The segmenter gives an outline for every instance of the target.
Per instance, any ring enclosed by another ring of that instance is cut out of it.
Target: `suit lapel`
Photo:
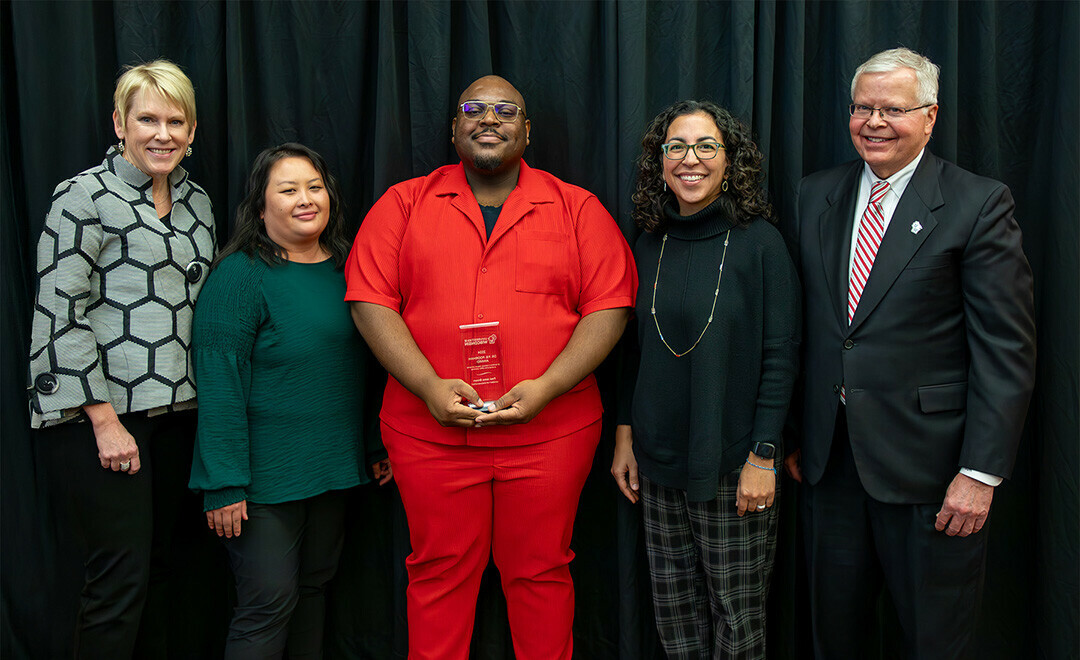
[[[881,301],[908,263],[938,224],[931,212],[943,205],[937,173],[937,159],[927,150],[922,159],[898,204],[883,238],[848,332],[854,331],[868,316]]]
[[[819,218],[819,236],[821,252],[827,286],[836,316],[842,327],[847,326],[847,315],[848,266],[850,251],[852,226],[858,190],[858,178],[862,170],[862,162],[858,161],[851,171],[844,175],[836,187],[827,195],[828,207]]]

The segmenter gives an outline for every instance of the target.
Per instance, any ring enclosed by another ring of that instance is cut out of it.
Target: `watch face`
[[[775,446],[769,443],[757,442],[752,449],[753,453],[765,459],[771,459],[775,457]]]

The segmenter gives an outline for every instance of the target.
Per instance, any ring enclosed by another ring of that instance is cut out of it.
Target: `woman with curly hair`
[[[777,475],[782,429],[796,375],[799,320],[798,280],[782,238],[773,225],[772,207],[763,188],[762,157],[746,126],[725,109],[706,101],[680,101],[661,112],[646,129],[639,158],[633,217],[643,231],[634,248],[640,282],[654,282],[638,289],[636,348],[624,363],[632,369],[620,412],[612,472],[622,493],[633,503],[642,500],[655,613],[661,641],[669,658],[765,658],[765,603],[775,550]]]

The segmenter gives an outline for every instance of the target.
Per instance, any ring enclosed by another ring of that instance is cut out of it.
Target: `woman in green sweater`
[[[344,490],[369,481],[364,468],[369,463],[381,485],[393,476],[378,438],[364,434],[366,347],[354,327],[344,298],[345,284],[342,268],[350,248],[337,185],[321,156],[301,144],[289,143],[263,151],[255,160],[246,195],[238,210],[234,236],[219,255],[197,305],[193,323],[193,357],[200,402],[198,431],[190,487],[203,491],[208,526],[224,539],[236,582],[238,600],[227,639],[225,658],[281,658],[287,647],[290,657],[321,657],[325,586],[336,571],[344,530]]]
[[[640,287],[636,307],[637,341],[628,358],[633,396],[620,412],[612,472],[621,491],[632,502],[642,500],[656,620],[662,643],[669,658],[765,658],[765,602],[775,549],[777,477],[774,465],[781,455],[780,438],[796,374],[799,321],[798,281],[783,240],[771,222],[772,208],[763,189],[762,157],[743,123],[712,102],[682,101],[662,111],[644,134],[633,216],[642,231],[634,250],[640,281],[654,284]]]

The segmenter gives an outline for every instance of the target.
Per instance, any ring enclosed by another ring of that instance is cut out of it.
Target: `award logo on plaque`
[[[466,372],[465,380],[476,390],[483,403],[482,408],[487,408],[506,392],[504,388],[499,329],[499,321],[483,323],[460,325]]]

